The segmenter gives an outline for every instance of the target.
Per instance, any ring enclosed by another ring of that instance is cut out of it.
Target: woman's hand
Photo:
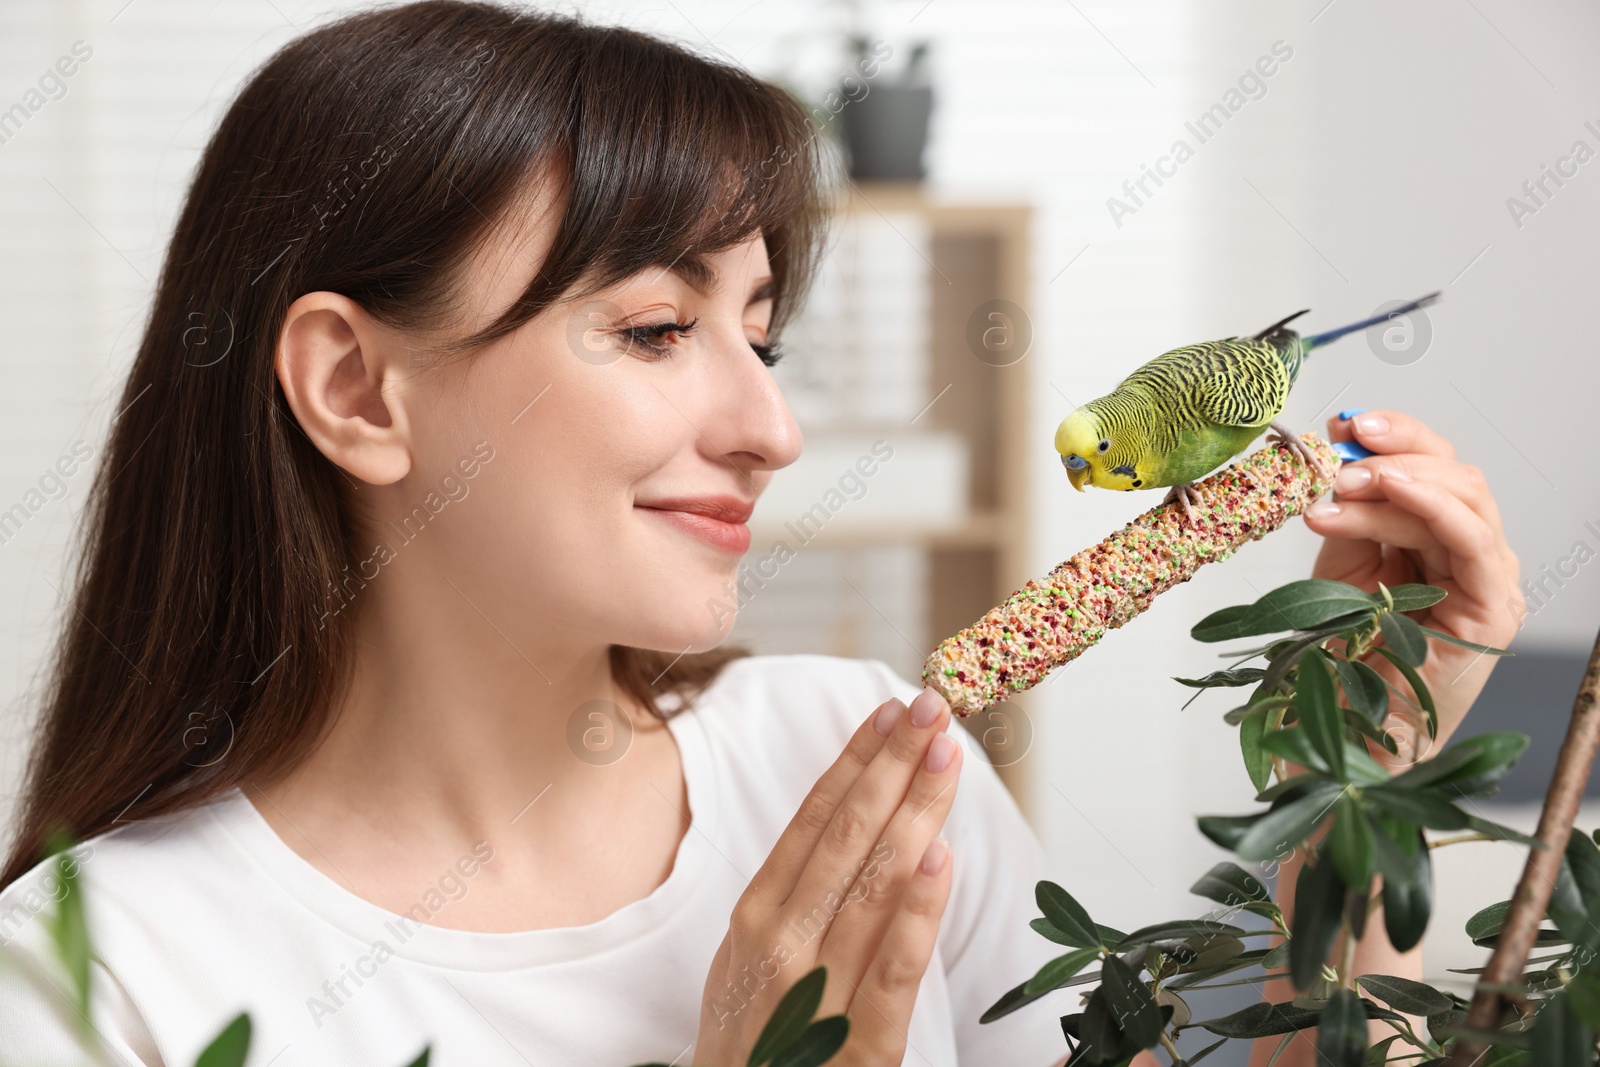
[[[1447,589],[1447,597],[1418,616],[1425,625],[1466,641],[1505,649],[1516,633],[1525,614],[1524,598],[1518,586],[1519,564],[1505,538],[1497,506],[1479,469],[1458,461],[1449,442],[1407,414],[1392,410],[1374,410],[1328,421],[1330,440],[1355,440],[1377,455],[1340,466],[1332,499],[1321,500],[1305,512],[1307,525],[1326,538],[1313,569],[1313,577],[1339,580],[1370,591],[1411,581]],[[1439,719],[1437,745],[1443,745],[1481,691],[1497,658],[1430,638],[1427,660],[1420,671],[1436,702]],[[1406,736],[1399,737],[1403,763],[1427,757],[1429,743],[1424,733],[1406,753]],[[1407,685],[1386,659],[1372,655],[1367,662],[1404,691]]]
[[[695,1064],[741,1067],[782,995],[819,963],[828,969],[819,1017],[847,1012],[851,1027],[845,1045],[830,1063],[845,1067],[899,1067],[905,1055],[911,1010],[934,946],[951,885],[952,862],[943,840],[935,840],[954,799],[962,757],[961,746],[947,734],[949,705],[933,690],[924,690],[907,710],[897,699],[885,703],[860,726],[842,754],[816,784],[737,903],[705,985]]]

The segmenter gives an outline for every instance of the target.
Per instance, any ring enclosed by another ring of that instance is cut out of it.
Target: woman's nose
[[[798,458],[802,444],[801,432],[771,371],[740,337],[729,342],[721,358],[711,361],[715,368],[708,392],[714,411],[706,429],[710,444],[725,458],[748,470],[776,470],[789,465]]]

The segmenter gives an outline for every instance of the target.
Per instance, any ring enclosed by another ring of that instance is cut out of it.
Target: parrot
[[[1193,521],[1194,483],[1237,455],[1265,430],[1273,431],[1268,441],[1285,444],[1318,470],[1321,466],[1308,446],[1278,420],[1289,393],[1311,351],[1347,335],[1432,304],[1440,295],[1438,290],[1378,316],[1305,337],[1288,326],[1311,309],[1297,311],[1248,338],[1233,337],[1176,348],[1152,359],[1128,375],[1111,393],[1075,408],[1057,427],[1053,442],[1073,488],[1081,492],[1086,484],[1115,490],[1170,488],[1162,503],[1180,505],[1186,520]]]

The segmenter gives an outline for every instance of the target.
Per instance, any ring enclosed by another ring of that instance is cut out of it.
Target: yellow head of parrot
[[[1081,492],[1084,485],[1097,485],[1097,474],[1104,474],[1099,470],[1105,442],[1096,419],[1088,410],[1080,408],[1067,416],[1059,425],[1055,434],[1054,447],[1059,454],[1073,488]]]

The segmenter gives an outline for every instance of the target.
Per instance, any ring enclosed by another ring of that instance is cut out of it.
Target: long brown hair
[[[252,74],[209,141],[188,191],[157,284],[151,315],[118,405],[78,532],[70,606],[50,665],[16,830],[0,889],[38,862],[54,829],[83,840],[118,823],[189,808],[233,786],[295,766],[317,744],[351,679],[354,611],[328,612],[328,599],[360,557],[341,472],[309,442],[286,403],[274,371],[274,347],[289,304],[306,291],[338,291],[390,326],[429,329],[455,320],[465,262],[505,212],[517,209],[534,182],[556,183],[566,199],[553,246],[526,291],[494,324],[434,355],[465,354],[513,330],[559,300],[579,297],[649,268],[765,235],[775,283],[773,334],[791,314],[815,271],[831,179],[806,110],[790,94],[739,69],[639,32],[460,0],[430,0],[348,16],[291,41]],[[614,646],[610,655],[617,682],[649,708],[663,691],[693,697],[738,650],[682,656]]]

